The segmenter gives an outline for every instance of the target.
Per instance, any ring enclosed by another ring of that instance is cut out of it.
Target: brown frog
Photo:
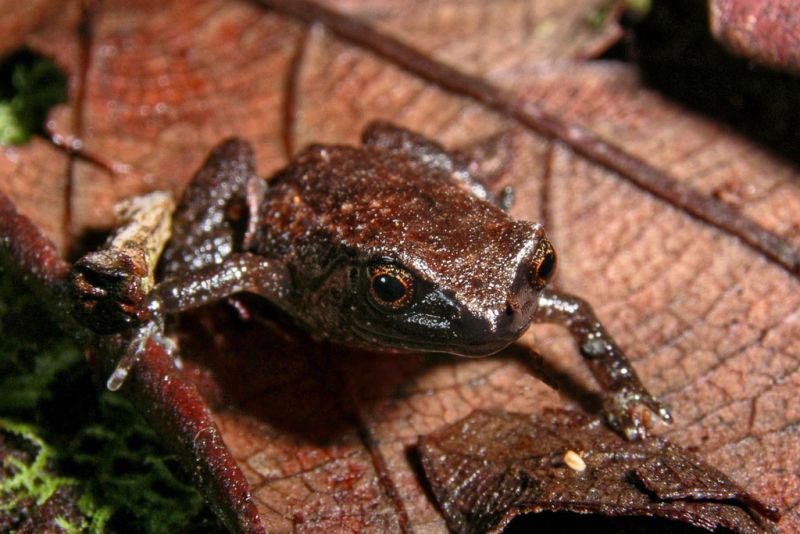
[[[81,279],[82,309],[104,310],[102,319],[95,317],[95,330],[108,331],[139,327],[139,338],[159,333],[162,315],[190,309],[243,291],[262,295],[316,337],[367,348],[441,352],[480,357],[499,351],[517,339],[532,322],[555,322],[569,329],[606,395],[604,409],[609,423],[631,440],[645,437],[643,406],[669,422],[670,412],[645,389],[629,362],[584,300],[546,288],[556,269],[556,255],[540,224],[512,220],[462,160],[427,138],[387,123],[375,122],[364,131],[362,147],[311,145],[267,182],[255,174],[252,149],[243,141],[228,140],[216,148],[186,190],[172,220],[172,236],[160,260],[160,280],[141,303],[92,307],[108,294],[99,289],[88,297],[86,277]],[[118,387],[131,363],[119,366],[115,382]]]

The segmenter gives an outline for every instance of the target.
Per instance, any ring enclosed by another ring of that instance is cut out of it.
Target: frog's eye
[[[381,307],[394,311],[401,310],[410,304],[415,290],[415,283],[413,275],[405,269],[392,263],[380,263],[369,267],[369,273],[370,285],[369,290],[373,301]]]
[[[531,280],[532,284],[538,288],[544,287],[552,278],[556,270],[556,254],[550,242],[545,239],[538,247],[534,256],[532,265]]]

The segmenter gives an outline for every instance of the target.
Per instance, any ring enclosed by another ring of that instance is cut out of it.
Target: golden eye
[[[403,268],[391,263],[380,263],[369,268],[370,288],[370,295],[375,302],[382,307],[397,311],[409,305],[414,294],[415,286],[413,275]]]
[[[545,238],[537,249],[533,259],[532,266],[531,281],[534,286],[538,288],[543,288],[553,277],[555,273],[557,263],[556,254],[550,242]]]

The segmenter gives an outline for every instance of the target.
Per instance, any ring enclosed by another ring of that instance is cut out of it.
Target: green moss
[[[608,14],[611,4],[606,3],[591,10],[586,16],[586,20],[588,24],[591,28],[598,29],[602,27]]]
[[[44,130],[43,125],[50,108],[66,101],[67,80],[63,72],[49,59],[22,50],[6,59],[0,67],[0,144],[5,145],[26,143],[33,134],[41,134]]]
[[[35,408],[53,396],[51,386],[60,373],[83,362],[80,353],[71,341],[62,337],[54,321],[42,307],[36,295],[20,285],[14,277],[2,274],[4,266],[0,265],[0,416],[28,419],[37,413]]]
[[[29,291],[0,261],[0,419],[0,431],[21,434],[40,451],[29,465],[10,458],[4,469],[14,473],[0,485],[0,507],[12,507],[26,498],[35,498],[37,503],[43,502],[62,484],[76,484],[82,496],[78,503],[83,517],[77,525],[61,518],[57,522],[65,532],[100,532],[104,529],[115,532],[215,532],[221,529],[200,495],[180,470],[174,457],[164,451],[155,435],[129,402],[119,394],[99,390],[92,382],[79,350],[69,338],[64,336],[40,296]],[[57,466],[59,474],[66,474],[69,478],[49,476],[43,466],[51,463]],[[25,423],[10,423],[9,418]]]
[[[637,16],[644,16],[651,10],[652,6],[652,0],[626,0],[625,5],[627,10],[633,12]]]
[[[590,27],[598,29],[602,27],[615,4],[615,0],[609,0],[591,10],[587,15],[586,20]],[[637,18],[645,16],[651,10],[651,0],[625,0],[624,6],[626,11]]]
[[[3,462],[3,470],[5,475],[0,482],[0,509],[9,510],[22,500],[33,499],[38,506],[47,501],[60,486],[75,483],[73,479],[54,477],[47,471],[46,467],[53,457],[53,451],[36,433],[33,428],[27,425],[0,419],[0,431],[21,437],[35,445],[36,452],[31,462],[27,463],[13,456],[7,456]]]
[[[90,484],[97,495],[103,495],[106,502],[119,514],[119,522],[139,524],[142,531],[150,533],[166,533],[186,530],[204,510],[205,506],[203,499],[195,489],[185,481],[174,458],[163,451],[158,442],[154,433],[147,427],[133,408],[122,396],[105,391],[100,398],[100,416],[98,422],[82,428],[70,446],[70,458],[80,471],[96,473]]]
[[[55,523],[68,534],[88,533],[89,534],[99,534],[103,533],[110,517],[112,512],[109,506],[98,507],[93,496],[85,494],[78,499],[78,507],[81,513],[86,519],[82,519],[76,524],[67,520],[62,517],[56,518]]]
[[[78,484],[78,481],[72,478],[57,476],[51,472],[50,467],[55,458],[55,453],[34,428],[25,424],[0,419],[0,432],[17,436],[29,442],[36,451],[31,462],[26,462],[14,456],[7,456],[3,462],[3,477],[0,481],[0,510],[5,511],[12,510],[30,499],[39,507],[49,500],[60,487]],[[79,506],[81,514],[79,525],[71,524],[65,520],[56,520],[57,524],[68,532],[102,532],[110,514],[110,510],[107,506],[99,507],[88,493],[80,498],[84,505]]]
[[[28,140],[30,136],[23,125],[10,102],[9,101],[0,102],[0,144],[5,145],[21,144]]]

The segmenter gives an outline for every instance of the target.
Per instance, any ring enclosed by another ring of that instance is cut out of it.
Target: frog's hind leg
[[[200,270],[208,266],[222,263],[226,257],[240,250],[240,245],[244,231],[247,205],[247,183],[256,176],[253,150],[249,143],[236,139],[230,139],[223,142],[213,150],[187,187],[173,217],[172,237],[161,258],[161,278],[170,278],[187,272]]]
[[[460,166],[468,171],[475,181],[486,190],[490,200],[504,211],[510,210],[514,201],[514,189],[509,185],[501,186],[502,182],[509,177],[513,167],[514,151],[514,130],[506,129],[499,132],[480,138],[473,142],[453,150],[453,156]]]

